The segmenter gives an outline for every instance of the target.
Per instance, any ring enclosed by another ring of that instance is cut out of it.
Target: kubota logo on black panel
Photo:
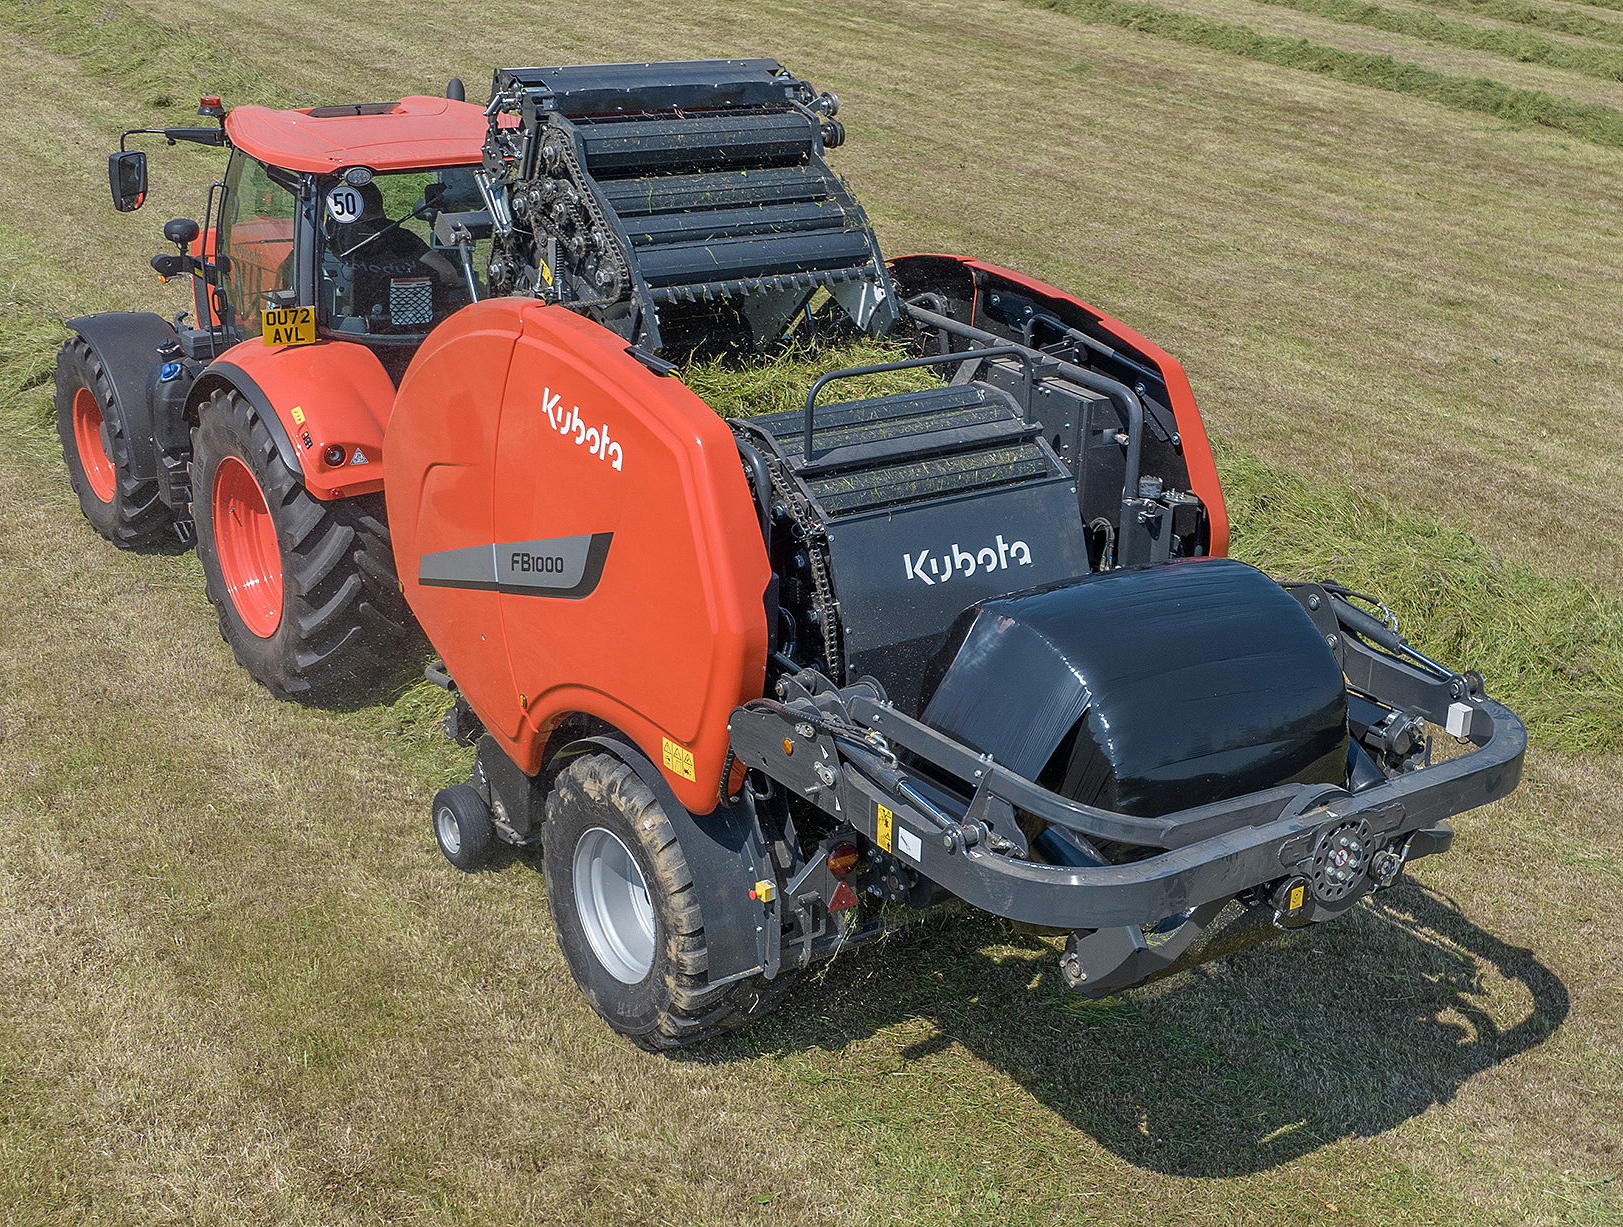
[[[938,551],[924,549],[903,556],[906,579],[930,586],[951,581],[955,577],[970,577],[978,573],[999,571],[1018,566],[1031,566],[1033,561],[1030,548],[1024,540],[1007,542],[1000,533],[992,544],[978,549],[965,549],[955,542],[948,548]]]

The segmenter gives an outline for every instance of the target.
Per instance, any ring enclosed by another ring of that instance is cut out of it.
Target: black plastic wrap
[[[1029,777],[1041,777],[1072,799],[1143,817],[1161,814],[1289,782],[1344,783],[1347,746],[1345,685],[1330,649],[1301,606],[1266,575],[1229,559],[1194,559],[1118,570],[978,603],[959,617],[927,681],[924,720]]]

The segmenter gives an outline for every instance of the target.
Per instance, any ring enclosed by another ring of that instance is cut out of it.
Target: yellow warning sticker
[[[883,851],[889,852],[893,851],[894,829],[894,816],[892,810],[879,803],[876,814],[876,841]]]
[[[1299,883],[1290,890],[1288,898],[1288,911],[1293,912],[1302,908],[1305,902],[1305,885]]]
[[[667,738],[663,738],[662,743],[663,765],[665,769],[689,781],[696,781],[695,760],[691,751]]]
[[[290,412],[296,425],[303,425],[306,421],[306,416],[301,406],[295,405]]]

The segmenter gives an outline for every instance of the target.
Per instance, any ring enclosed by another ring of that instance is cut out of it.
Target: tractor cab
[[[440,242],[432,225],[441,213],[479,208],[479,192],[469,167],[389,172],[353,188],[347,182],[327,189],[316,233],[317,329],[329,335],[376,345],[413,347],[436,322],[480,296],[480,283],[473,248]]]
[[[478,225],[445,224],[478,213],[485,205],[475,178],[487,125],[482,109],[455,98],[412,96],[393,102],[294,109],[243,106],[224,112],[216,139],[232,150],[223,179],[212,187],[202,228],[177,219],[164,229],[180,254],[157,256],[153,265],[161,274],[196,273],[196,327],[181,329],[179,340],[187,356],[207,362],[244,340],[261,338],[271,347],[346,340],[371,348],[395,380],[432,326],[481,295],[487,243]],[[144,194],[144,166],[139,167],[139,194],[129,154],[119,153],[111,170],[118,207],[137,207]],[[189,241],[201,236],[200,250],[192,256]]]

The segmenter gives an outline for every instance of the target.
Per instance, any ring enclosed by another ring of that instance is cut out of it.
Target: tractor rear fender
[[[771,575],[757,512],[729,426],[678,379],[655,373],[628,353],[625,339],[574,312],[523,298],[488,299],[459,311],[429,335],[402,381],[386,439],[388,512],[397,567],[408,601],[470,706],[517,765],[533,776],[559,723],[578,713],[620,730],[654,764],[686,811],[705,815],[715,809],[729,742],[727,719],[737,704],[763,694],[767,637],[764,594]]]
[[[1067,325],[1085,332],[1110,338],[1113,347],[1159,372],[1176,423],[1191,489],[1205,504],[1209,530],[1208,554],[1226,556],[1230,532],[1224,500],[1208,436],[1186,374],[1177,360],[1127,325],[1062,290],[1009,269],[964,256],[918,254],[893,259],[889,264],[900,285],[932,282],[956,263],[966,274],[961,297],[971,302],[973,319],[963,321],[986,328],[982,313],[992,292],[1005,287],[1039,302]]]
[[[159,433],[149,392],[154,369],[161,361],[156,347],[177,337],[173,326],[159,315],[145,312],[110,312],[83,316],[67,321],[67,327],[86,342],[103,365],[114,390],[114,403],[103,408],[105,413],[119,417],[125,439],[129,441],[128,461],[132,476],[140,480],[153,480],[161,474],[156,440]]]
[[[383,440],[394,397],[394,387],[377,356],[364,345],[341,341],[322,341],[312,345],[272,348],[253,338],[233,346],[206,368],[193,387],[188,403],[194,413],[216,390],[231,385],[256,409],[275,441],[282,460],[301,477],[307,489],[318,499],[331,500],[383,489]]]

